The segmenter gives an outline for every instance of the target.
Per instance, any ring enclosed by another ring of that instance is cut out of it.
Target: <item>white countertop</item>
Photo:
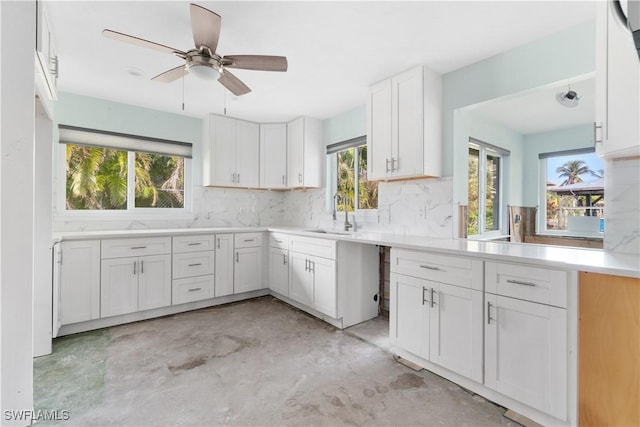
[[[548,245],[515,243],[494,241],[477,241],[462,239],[447,239],[400,235],[374,232],[334,233],[329,230],[325,233],[314,232],[304,227],[232,227],[130,230],[54,233],[54,241],[146,236],[181,235],[211,233],[226,233],[270,231],[314,237],[417,250],[425,250],[454,255],[469,255],[488,260],[527,262],[542,266],[640,278],[640,257],[636,255],[612,253],[597,249],[575,248]]]

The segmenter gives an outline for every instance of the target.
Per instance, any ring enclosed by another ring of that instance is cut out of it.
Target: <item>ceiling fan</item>
[[[164,72],[151,79],[162,82],[171,82],[178,79],[188,73],[192,73],[206,79],[217,80],[226,88],[236,96],[244,95],[252,90],[227,69],[229,68],[285,72],[288,66],[287,58],[282,56],[252,55],[239,55],[221,56],[216,53],[221,26],[221,16],[207,9],[192,3],[190,7],[191,22],[195,48],[184,52],[177,49],[126,34],[106,29],[102,33],[105,37],[172,54],[183,59],[185,64]]]

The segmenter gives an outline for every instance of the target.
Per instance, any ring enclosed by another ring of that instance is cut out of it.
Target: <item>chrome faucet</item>
[[[348,218],[347,199],[346,195],[344,195],[344,210],[345,214],[344,231],[349,231],[353,226],[353,224],[349,223]]]
[[[337,203],[337,198],[339,194],[340,193],[336,192],[333,197],[333,204],[332,217],[334,221],[337,220],[337,213],[336,209]]]

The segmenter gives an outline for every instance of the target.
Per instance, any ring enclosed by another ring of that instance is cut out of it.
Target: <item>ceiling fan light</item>
[[[189,67],[189,72],[204,80],[218,80],[222,74],[216,68],[206,65],[194,64]]]

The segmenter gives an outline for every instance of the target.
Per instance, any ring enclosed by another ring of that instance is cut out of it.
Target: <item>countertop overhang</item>
[[[458,239],[436,238],[364,231],[348,233],[330,230],[314,230],[306,227],[273,226],[269,227],[232,227],[153,229],[73,232],[65,232],[55,233],[53,237],[54,241],[135,237],[200,234],[207,233],[275,232],[358,243],[417,250],[430,251],[452,255],[461,255],[472,256],[486,260],[521,262],[527,262],[542,266],[588,272],[640,278],[640,256],[606,251],[601,249],[573,248],[549,245]]]

